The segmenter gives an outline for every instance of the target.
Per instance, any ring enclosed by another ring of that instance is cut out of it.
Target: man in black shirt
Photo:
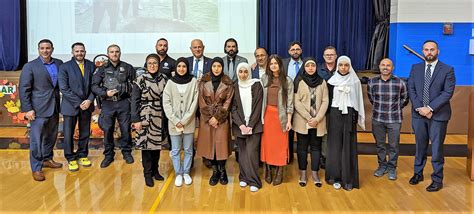
[[[162,38],[158,39],[155,46],[156,52],[160,58],[160,63],[159,72],[163,73],[164,74],[168,77],[168,79],[172,77],[174,75],[175,69],[176,60],[172,58],[167,54],[168,48],[168,42],[165,38]]]

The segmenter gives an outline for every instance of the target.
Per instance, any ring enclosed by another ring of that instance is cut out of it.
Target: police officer
[[[156,43],[155,48],[158,55],[160,59],[160,63],[159,72],[163,74],[169,79],[175,74],[172,73],[176,70],[175,68],[176,60],[172,58],[167,54],[168,48],[168,43],[167,39],[163,38],[159,38]],[[143,66],[146,67],[146,64]]]
[[[99,125],[104,132],[104,144],[105,148],[104,153],[105,157],[100,166],[104,168],[108,167],[114,160],[114,139],[113,135],[115,126],[115,120],[117,119],[119,123],[121,132],[120,143],[124,160],[128,164],[132,164],[134,160],[131,154],[132,145],[130,132],[131,130],[130,100],[132,87],[132,83],[136,76],[136,70],[129,64],[120,60],[121,53],[119,45],[113,44],[107,48],[107,54],[110,61],[102,67],[94,74],[92,82],[92,90],[101,100],[101,111],[99,119]]]

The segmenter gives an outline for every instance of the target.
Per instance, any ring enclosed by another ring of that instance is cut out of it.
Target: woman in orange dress
[[[291,121],[293,110],[293,81],[285,73],[282,62],[279,56],[275,55],[270,55],[266,70],[266,74],[262,76],[261,80],[264,87],[264,95],[262,112],[263,118],[262,122],[264,123],[261,145],[261,161],[265,163],[265,181],[270,184],[277,185],[281,184],[283,180],[283,170],[287,163],[289,157],[288,140],[288,131],[292,129]],[[276,168],[275,177],[272,176],[272,168]]]

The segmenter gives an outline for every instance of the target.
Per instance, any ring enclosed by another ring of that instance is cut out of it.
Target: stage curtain
[[[348,55],[352,60],[353,67],[357,70],[364,69],[366,62],[371,40],[375,27],[373,0],[280,0],[276,1],[272,0],[259,0],[259,46],[264,47],[268,50],[270,54],[277,54],[283,57],[289,57],[287,49],[288,43],[294,40],[301,41],[303,48],[303,57],[310,56],[316,57],[319,63],[323,61],[322,54],[325,47],[329,45],[336,47],[339,55]]]
[[[1,0],[0,3],[0,43],[0,70],[12,71],[17,69],[19,64],[20,54],[20,1],[16,0]]]
[[[366,64],[366,68],[370,70],[379,70],[378,66],[382,58],[388,57],[389,30],[390,18],[390,0],[373,0],[374,4],[376,21],[376,25],[374,33],[372,37],[371,44],[369,51],[369,53]]]

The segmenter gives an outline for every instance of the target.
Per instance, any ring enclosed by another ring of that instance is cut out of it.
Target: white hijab
[[[240,97],[243,109],[244,117],[246,124],[247,126],[252,112],[252,95],[251,86],[255,83],[261,81],[258,79],[252,79],[251,66],[247,63],[243,62],[238,64],[236,71],[236,75],[237,75]],[[241,80],[238,74],[241,69],[243,70],[247,70],[249,74],[245,80]]]
[[[362,89],[360,81],[356,73],[351,64],[350,58],[346,56],[342,56],[338,58],[336,66],[337,66],[336,72],[334,74],[328,81],[328,83],[334,86],[334,94],[332,102],[332,107],[338,107],[338,109],[342,111],[342,114],[347,114],[348,112],[347,107],[353,107],[358,113],[358,125],[365,131],[365,114]],[[349,73],[343,76],[339,73],[339,68],[338,64],[342,62],[348,62],[350,66]]]

